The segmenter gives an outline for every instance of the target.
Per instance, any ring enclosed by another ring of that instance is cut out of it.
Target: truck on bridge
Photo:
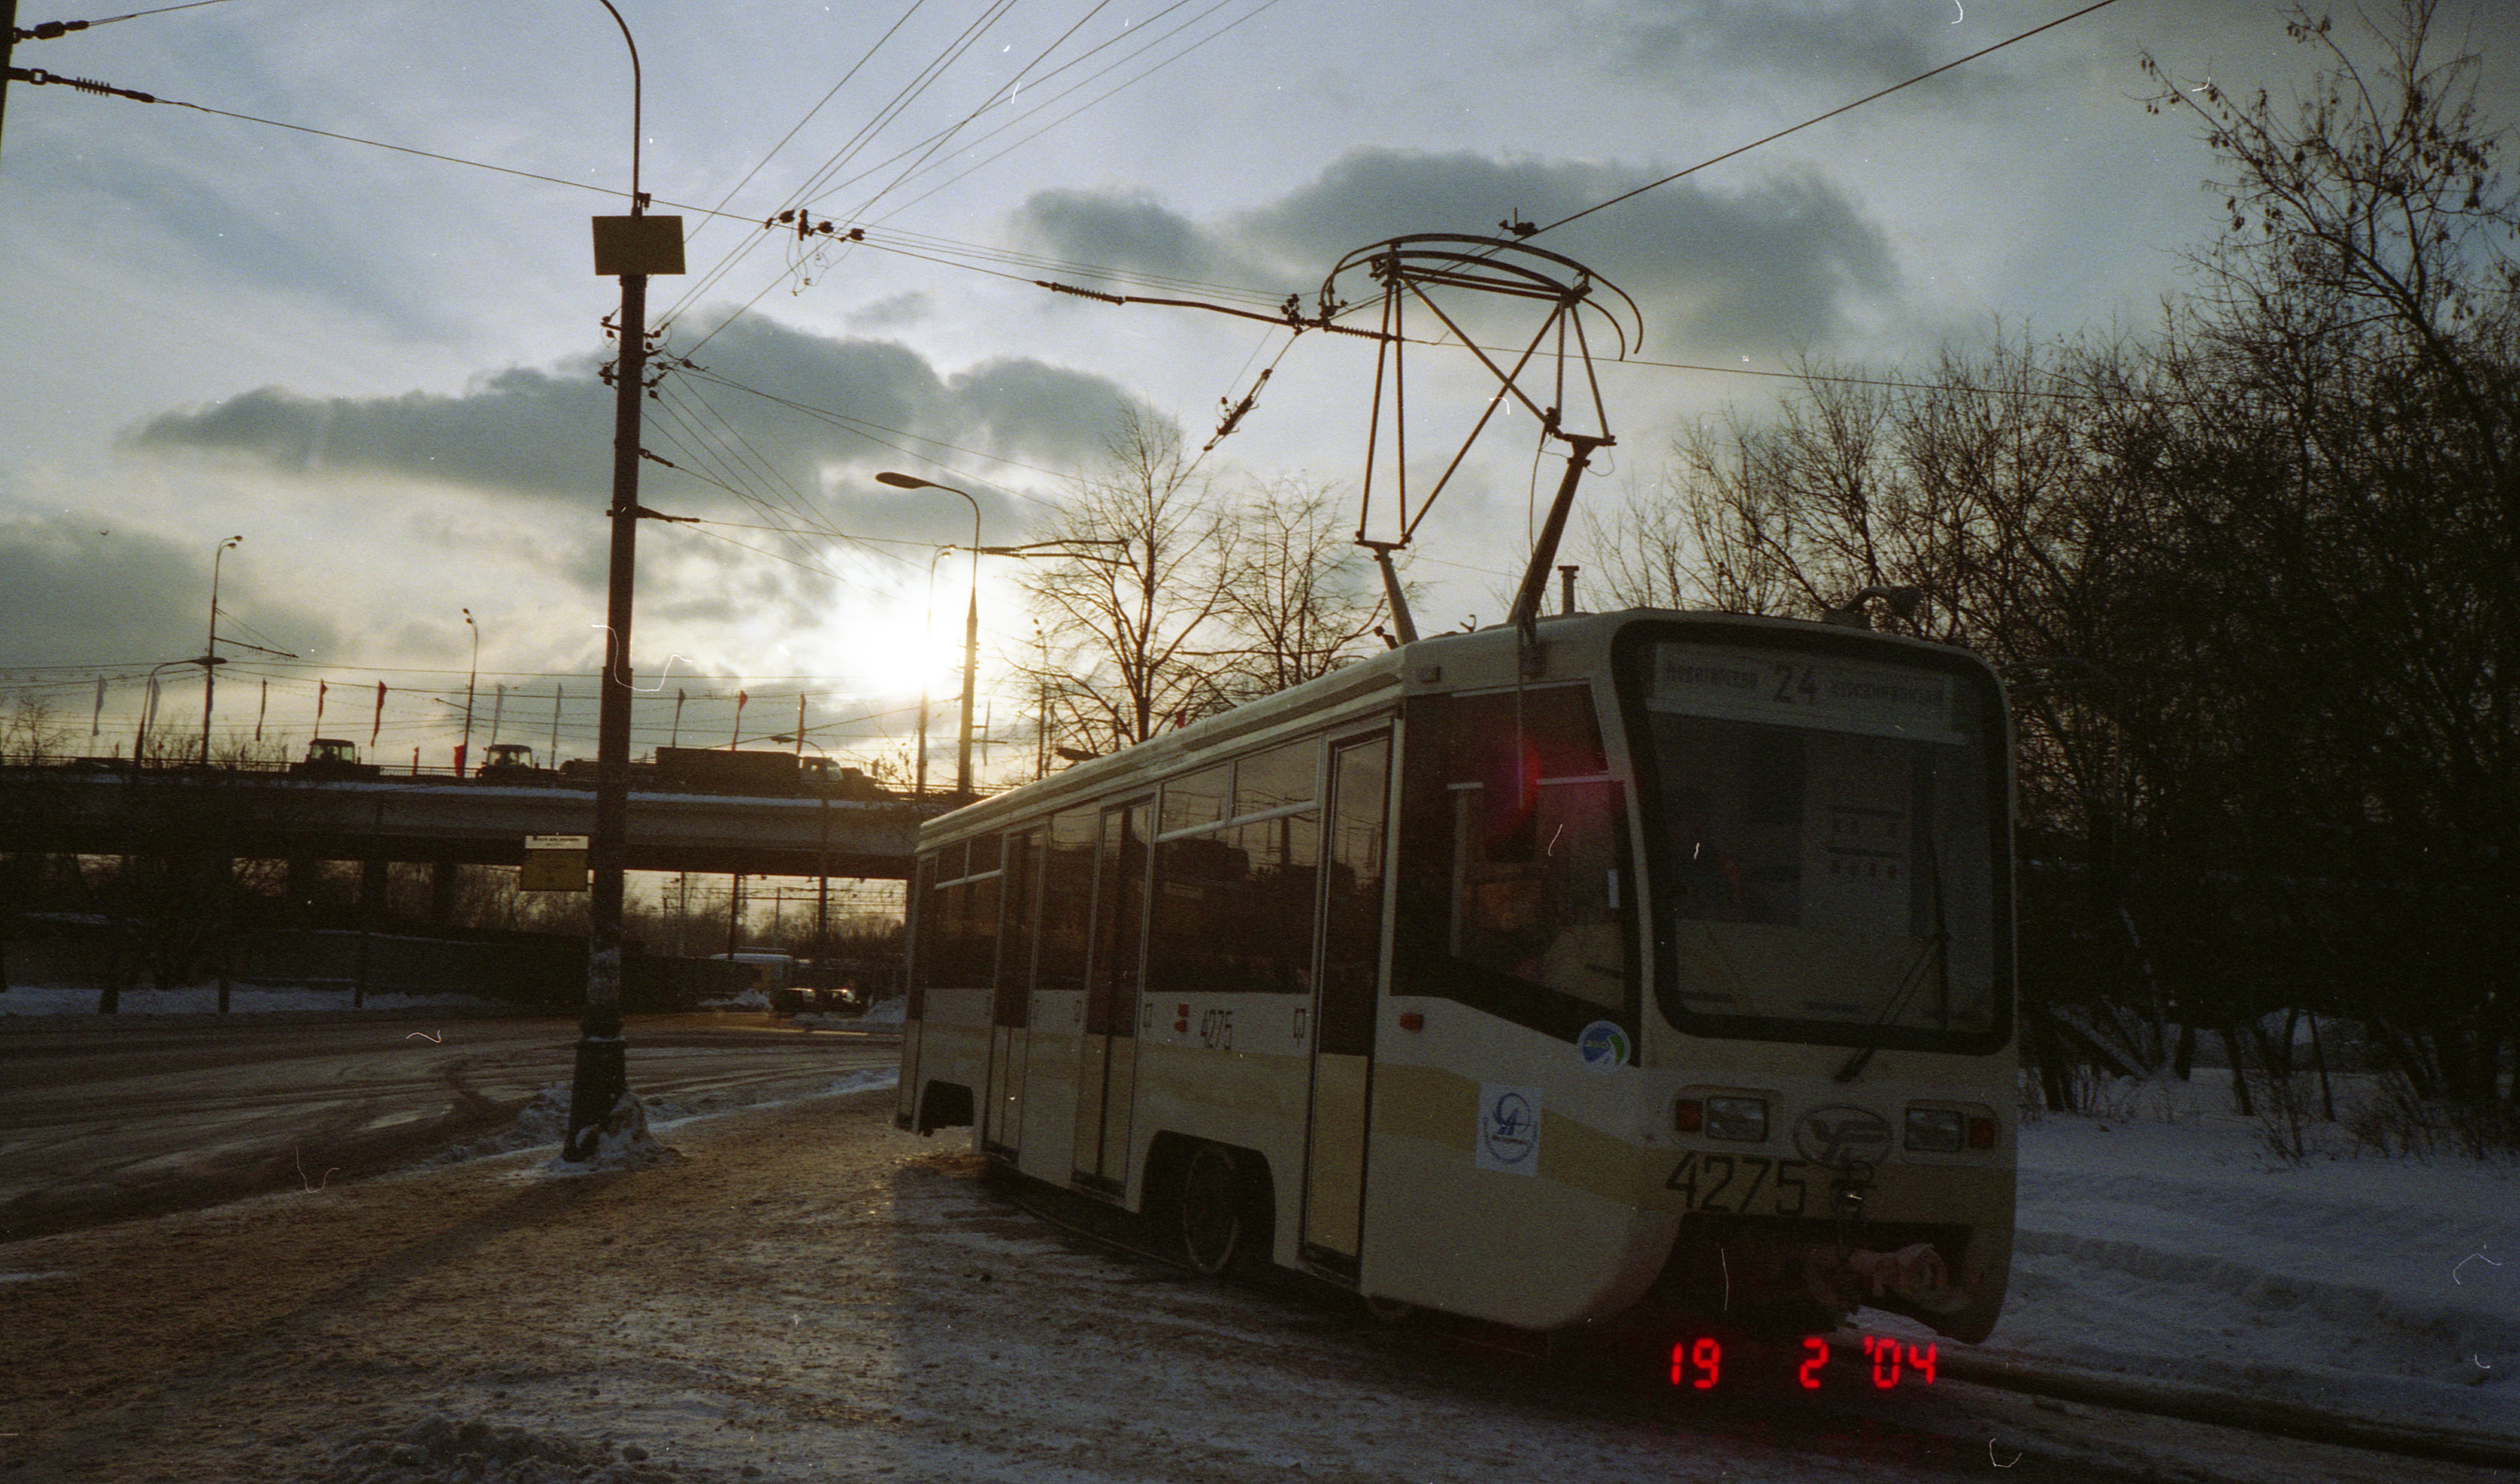
[[[318,737],[310,740],[304,760],[292,764],[289,771],[293,776],[317,779],[375,779],[382,775],[381,765],[360,761],[356,743],[348,740]]]
[[[836,767],[827,756],[804,757],[782,751],[659,746],[651,760],[629,763],[631,787],[644,790],[732,793],[764,796],[806,794],[841,799],[879,800],[895,796],[855,767]],[[593,786],[598,770],[594,759],[571,759],[562,764],[558,775],[564,784]]]

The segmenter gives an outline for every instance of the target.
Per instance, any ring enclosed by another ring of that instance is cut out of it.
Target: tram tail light
[[[1674,1103],[1674,1126],[1676,1133],[1694,1134],[1702,1131],[1704,1124],[1704,1103],[1702,1100],[1692,1099],[1681,1099]]]
[[[1990,1117],[1971,1117],[1968,1121],[1968,1147],[1973,1149],[1991,1149],[1995,1147],[1997,1135],[1997,1121]]]

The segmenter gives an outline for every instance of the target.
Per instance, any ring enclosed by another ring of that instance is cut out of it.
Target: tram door
[[[1386,826],[1389,792],[1390,737],[1387,733],[1332,749],[1324,871],[1320,971],[1314,976],[1314,1039],[1303,1227],[1302,1256],[1314,1266],[1354,1279],[1359,1259],[1373,1018],[1381,978]]]
[[[1080,1051],[1073,1161],[1076,1183],[1116,1195],[1125,1188],[1136,1054],[1136,1024],[1141,995],[1150,834],[1150,799],[1102,810],[1096,853],[1094,914]]]
[[[1042,831],[1007,835],[1003,882],[1004,921],[991,1016],[987,1102],[982,1134],[984,1148],[1010,1160],[1016,1158],[1021,1139],[1029,1040],[1028,1013],[1031,995]]]

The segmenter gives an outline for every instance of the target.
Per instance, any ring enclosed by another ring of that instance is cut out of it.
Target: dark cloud
[[[1076,469],[1091,459],[1123,391],[1114,382],[1030,360],[999,360],[945,378],[920,355],[892,341],[812,336],[756,316],[742,316],[696,348],[699,372],[668,371],[660,399],[650,402],[645,443],[690,476],[648,466],[645,486],[694,509],[723,510],[722,485],[735,485],[763,500],[819,503],[826,488],[851,491],[847,509],[819,511],[823,521],[950,539],[953,523],[935,518],[934,501],[861,488],[876,470],[891,468],[974,487],[999,533],[1017,528],[1011,505],[985,487],[995,459],[1055,470]],[[128,435],[143,450],[211,452],[296,473],[360,472],[425,477],[500,495],[599,501],[609,486],[613,396],[590,359],[552,370],[513,368],[481,379],[460,395],[414,393],[379,398],[319,398],[270,386],[205,408],[160,414]]]
[[[356,472],[404,473],[506,492],[583,495],[608,488],[611,394],[588,369],[575,377],[515,368],[484,379],[460,397],[416,393],[370,399],[307,397],[279,387],[261,387],[202,410],[161,414],[130,434],[141,448],[189,449],[235,455],[290,472]]]
[[[1844,193],[1817,174],[1789,173],[1726,192],[1684,181],[1657,188],[1536,240],[1535,245],[1576,259],[1636,296],[1645,309],[1648,342],[1665,347],[1825,344],[1855,299],[1891,294],[1897,279],[1888,241]],[[1503,220],[1553,223],[1672,172],[1659,162],[1629,165],[1367,150],[1347,155],[1311,182],[1279,201],[1205,228],[1132,196],[1107,219],[1078,208],[1073,192],[1032,198],[1017,213],[1015,229],[1032,242],[1067,255],[1102,262],[1157,261],[1153,248],[1193,237],[1201,247],[1168,250],[1169,258],[1269,292],[1311,292],[1330,266],[1357,247],[1404,234],[1437,232],[1495,237]],[[1133,235],[1110,243],[1078,234],[1098,220],[1117,222]]]
[[[153,535],[120,529],[106,516],[0,517],[0,589],[10,600],[0,607],[0,665],[149,664],[200,654],[207,620],[210,552],[206,544],[197,551]],[[229,559],[221,600],[223,637],[244,635],[248,624],[255,642],[312,656],[338,648],[338,634],[328,621],[292,607],[259,601],[239,577],[239,561]]]
[[[1022,224],[1063,255],[1151,278],[1197,279],[1211,271],[1214,254],[1197,228],[1146,192],[1102,193],[1061,189],[1037,193],[1027,199],[1020,210]]]

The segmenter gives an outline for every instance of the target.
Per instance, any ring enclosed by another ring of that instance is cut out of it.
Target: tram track
[[[1653,1378],[1653,1359],[1639,1348],[1552,1350],[1548,1338],[1418,1311],[1401,1325],[1372,1318],[1349,1289],[1301,1274],[1271,1267],[1252,1285],[1284,1298],[1355,1314],[1353,1340],[1423,1365],[1429,1338],[1468,1364],[1452,1377],[1457,1384],[1493,1385],[1499,1359],[1554,1382],[1545,1387],[1555,1407],[1606,1419],[1665,1423],[1680,1419],[1728,1435],[1773,1440],[1789,1417],[1823,1447],[1831,1438],[1900,1454],[1908,1463],[1970,1472],[2037,1463],[2034,1471],[2009,1478],[2229,1482],[2224,1462],[2207,1454],[2185,1462],[2105,1434],[2117,1417],[2146,1418],[2381,1459],[2419,1461],[2457,1469],[2520,1470],[2520,1439],[2338,1413],[2285,1400],[2021,1362],[1961,1350],[1937,1352],[1938,1384],[1822,1395],[1773,1390],[1722,1397],[1678,1393]],[[994,1168],[983,1182],[996,1197],[1108,1253],[1160,1267],[1188,1282],[1209,1281],[1151,1237],[1148,1218]],[[1844,1328],[1828,1337],[1830,1363],[1860,1373],[1871,1366],[1859,1331]],[[2006,1417],[1974,1391],[2018,1399],[2030,1405]],[[2280,1477],[2319,1477],[2285,1464]]]

